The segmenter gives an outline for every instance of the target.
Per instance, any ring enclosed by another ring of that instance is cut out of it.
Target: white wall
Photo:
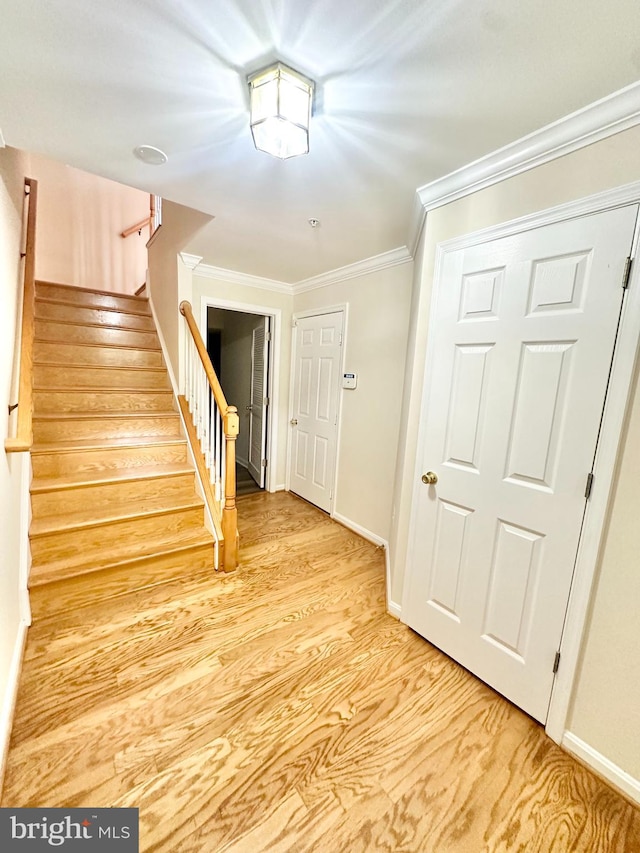
[[[0,465],[0,524],[2,532],[0,539],[0,789],[15,687],[15,680],[22,647],[21,626],[28,614],[20,611],[21,594],[21,551],[20,535],[27,521],[22,516],[21,484],[23,465],[28,464],[27,454],[5,454],[3,450]],[[22,287],[20,256],[24,179],[29,173],[28,157],[14,148],[0,149],[0,282],[1,296],[0,327],[0,423],[3,444],[9,433],[8,404],[16,402],[12,379],[16,338],[17,315]]]
[[[30,159],[31,177],[38,179],[39,199],[38,236],[36,259],[36,276],[43,280],[108,291],[133,293],[144,283],[147,264],[146,243],[149,238],[149,227],[124,239],[120,235],[122,231],[149,216],[149,195],[139,190],[93,175],[41,156],[31,154]]]
[[[179,312],[179,305],[182,300],[192,301],[191,292],[192,271],[183,265],[178,256],[192,237],[214,217],[177,204],[164,201],[163,206],[163,224],[154,234],[148,250],[149,294],[154,306],[158,323],[167,348],[169,365],[175,376],[179,380],[179,355],[182,336],[185,322]],[[196,320],[200,315],[193,304]]]
[[[275,414],[278,428],[276,447],[272,449],[270,461],[276,468],[276,483],[278,488],[285,486],[287,435],[289,388],[289,377],[291,346],[291,326],[293,303],[293,296],[288,293],[283,293],[225,279],[221,271],[220,277],[213,278],[199,274],[196,267],[193,277],[193,306],[194,314],[202,328],[203,306],[208,302],[219,300],[246,306],[248,311],[266,314],[272,309],[278,309],[281,313],[281,326],[272,330],[274,345],[280,349],[278,377],[278,406]],[[236,405],[234,400],[228,399],[229,404]],[[241,427],[246,426],[246,422],[241,421]]]
[[[345,371],[358,373],[358,384],[356,390],[341,390],[342,404],[340,439],[338,450],[338,475],[334,513],[384,540],[389,540],[398,442],[413,269],[413,263],[409,262],[299,294],[294,297],[294,313],[348,303],[348,323],[346,331]]]
[[[640,496],[637,474],[640,467],[640,415],[636,401],[623,444],[621,472],[610,508],[610,521],[600,562],[599,575],[586,632],[582,663],[574,693],[570,727],[572,733],[632,776],[640,779],[640,632],[638,628],[638,602],[640,598],[638,563]],[[418,415],[422,388],[435,250],[441,241],[640,179],[640,128],[634,128],[429,213],[414,284],[410,361],[413,367],[406,378],[403,425],[400,440],[405,448],[405,457],[397,481],[396,501],[397,513],[392,534],[392,601],[401,602],[406,558],[411,494],[415,472]]]

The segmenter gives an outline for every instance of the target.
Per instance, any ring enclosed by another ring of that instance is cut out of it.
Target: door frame
[[[268,374],[271,333],[271,324],[269,316],[261,316],[261,323],[254,325],[252,330],[251,351],[250,391],[249,427],[247,461],[247,469],[255,481],[257,475],[257,484],[263,489],[266,484],[266,476],[267,472],[262,465],[262,461],[267,458],[266,441],[268,434],[268,424],[267,419],[269,404],[265,404],[265,395],[268,400],[270,388],[268,382],[269,378]],[[257,329],[261,329],[264,334],[263,345],[263,365],[262,376],[263,392],[260,410],[260,466],[254,467],[252,463],[252,441],[255,422],[254,390],[256,349],[255,342],[255,337]],[[266,386],[267,395],[263,394]]]
[[[622,310],[594,467],[594,488],[586,507],[560,646],[561,662],[553,684],[545,730],[550,738],[560,745],[566,733],[570,704],[574,688],[603,534],[608,517],[621,437],[627,415],[638,356],[640,332],[640,263],[637,257],[640,230],[637,223],[631,253],[633,260],[629,284]],[[534,229],[640,202],[640,181],[626,185],[454,238],[438,244],[436,249],[425,362],[425,371],[420,408],[420,419],[408,543],[407,566],[414,564],[420,464],[420,451],[424,438],[424,410],[430,389],[435,343],[434,326],[444,258],[449,253]],[[403,596],[407,595],[408,585],[405,580]],[[402,611],[406,613],[406,601],[403,597]]]
[[[207,333],[207,309],[210,307],[270,317],[271,346],[269,350],[269,362],[267,368],[267,387],[269,391],[269,405],[267,409],[267,438],[266,457],[268,462],[264,488],[269,492],[277,492],[278,413],[280,389],[280,372],[282,328],[282,309],[223,299],[207,295],[201,297],[200,330],[202,335]]]
[[[342,327],[342,343],[338,378],[344,373],[345,356],[347,344],[348,316],[349,303],[343,303],[332,306],[305,310],[294,313],[292,317],[291,338],[291,356],[288,413],[288,422],[293,418],[294,406],[294,390],[297,347],[296,320],[317,316],[322,316],[339,312],[343,314]],[[336,451],[329,516],[335,518],[338,490],[338,480],[342,424],[342,414],[343,396],[341,382],[338,387]],[[286,468],[285,485],[286,491],[290,491],[291,447],[292,431],[288,427],[287,431],[286,454]]]

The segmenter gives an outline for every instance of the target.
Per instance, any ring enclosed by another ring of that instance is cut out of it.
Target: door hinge
[[[268,466],[268,461],[267,459],[263,459],[261,465],[262,463],[262,467],[265,468]]]
[[[339,334],[339,346],[342,346],[343,342],[343,334],[341,331]]]
[[[263,405],[265,406],[269,406],[270,404],[270,398],[268,397],[264,397],[263,400]]]
[[[271,342],[272,338],[271,332],[267,332],[265,338],[265,339],[267,342]]]
[[[591,495],[594,480],[594,476],[591,471],[587,476],[585,491],[584,495],[585,499],[589,499]]]
[[[632,259],[630,256],[626,258],[624,269],[623,271],[622,284],[622,288],[627,289],[629,285],[632,263]]]
[[[560,660],[561,656],[560,651],[557,651],[555,655],[553,667],[553,674],[556,674],[558,672]]]

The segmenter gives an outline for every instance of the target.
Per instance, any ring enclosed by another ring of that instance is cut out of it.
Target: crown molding
[[[310,291],[391,267],[406,263],[413,260],[413,254],[404,246],[399,248],[338,268],[298,282],[293,287],[294,295]]]
[[[242,285],[264,290],[292,295],[293,291],[293,286],[287,283],[210,265],[206,264],[199,264],[197,269],[196,274],[203,277],[226,281],[230,283]]]
[[[640,80],[550,124],[461,168],[417,189],[412,219],[409,245],[415,250],[428,211],[442,206],[616,134],[640,124]]]
[[[327,286],[411,261],[413,257],[406,247],[398,248],[292,284],[213,266],[206,264],[199,264],[196,271],[197,275],[210,278],[270,291],[295,295]]]
[[[185,266],[192,270],[199,266],[203,259],[202,256],[198,256],[184,252],[180,252],[179,254],[182,261]]]

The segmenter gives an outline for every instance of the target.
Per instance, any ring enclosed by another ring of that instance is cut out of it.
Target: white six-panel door
[[[585,506],[585,484],[593,463],[623,294],[621,283],[637,217],[637,205],[545,227],[444,255],[430,330],[433,340],[422,412],[418,481],[423,473],[435,473],[437,484],[420,484],[414,508],[413,535],[402,620],[537,719],[546,719],[553,678],[554,657],[559,647]]]
[[[297,319],[295,329],[294,377],[289,469],[289,484],[292,491],[324,510],[330,513],[337,449],[337,424],[340,381],[343,315],[341,311]]]

